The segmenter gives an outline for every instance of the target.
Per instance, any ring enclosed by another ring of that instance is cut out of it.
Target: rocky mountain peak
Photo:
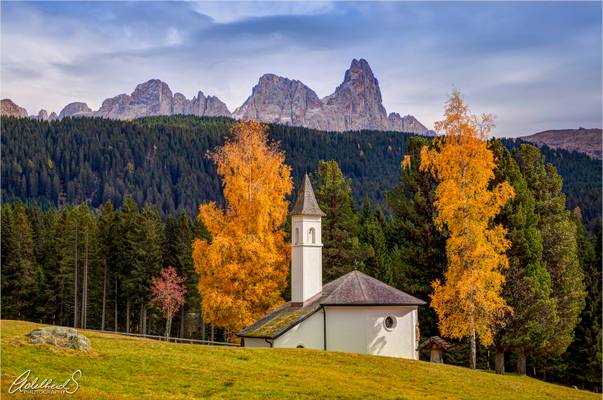
[[[45,109],[41,109],[36,117],[37,120],[43,121],[47,121],[48,119],[48,113]]]
[[[234,117],[245,119],[254,119],[260,121],[305,126],[309,124],[305,116],[312,110],[321,108],[322,104],[316,93],[300,81],[290,79],[273,74],[266,74],[260,77],[258,84],[253,87],[251,96],[234,113]]]
[[[28,114],[26,109],[15,104],[12,100],[7,98],[0,101],[0,116],[7,116],[21,118],[27,118]]]
[[[87,103],[79,102],[72,102],[67,105],[63,108],[59,114],[59,119],[67,117],[92,116],[92,109],[88,107]]]
[[[133,119],[147,116],[166,115],[174,115],[178,114],[204,116],[227,116],[231,115],[225,104],[215,97],[206,97],[201,90],[191,101],[181,93],[172,94],[170,87],[164,82],[158,79],[152,79],[136,86],[131,95],[123,94],[105,100],[95,115],[107,118],[120,119]]]
[[[251,95],[234,113],[235,118],[258,120],[262,122],[288,124],[330,131],[339,131],[369,129],[380,130],[391,130],[427,134],[428,130],[412,116],[400,117],[399,113],[388,117],[382,102],[382,98],[378,80],[376,79],[370,66],[365,59],[354,59],[346,72],[342,83],[336,88],[334,93],[320,100],[312,89],[301,82],[273,74],[266,74],[260,77],[257,85],[253,87]]]

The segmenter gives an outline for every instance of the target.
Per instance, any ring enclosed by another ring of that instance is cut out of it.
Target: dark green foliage
[[[562,179],[551,164],[545,164],[542,156],[538,148],[524,144],[514,151],[514,155],[530,190],[535,198],[536,204],[535,211],[539,218],[538,226],[543,239],[543,258],[551,278],[553,295],[557,302],[557,311],[559,318],[559,322],[547,346],[547,353],[556,356],[561,354],[567,349],[573,338],[573,331],[578,321],[580,312],[584,306],[585,290],[583,279],[584,275],[579,264],[576,231],[576,224],[571,215],[566,209],[565,196],[562,192]]]
[[[132,198],[127,196],[124,205],[116,212],[108,202],[99,210],[94,210],[84,204],[59,210],[52,208],[45,210],[40,207],[19,203],[0,206],[2,221],[2,311],[4,318],[19,319],[69,326],[148,332],[147,323],[153,326],[154,332],[161,332],[164,326],[158,313],[148,310],[150,281],[167,262],[175,266],[186,279],[187,289],[187,312],[199,312],[199,298],[196,286],[198,279],[192,265],[191,244],[194,237],[208,237],[200,223],[193,223],[184,213],[177,217],[169,217],[165,229],[156,209],[149,206],[139,210]],[[181,322],[182,314],[175,319]],[[181,324],[178,333],[183,334]]]
[[[584,272],[587,294],[585,307],[580,315],[580,322],[577,326],[574,333],[574,340],[562,357],[562,362],[565,366],[565,376],[552,376],[556,380],[591,390],[602,391],[602,356],[601,315],[602,311],[601,304],[602,299],[601,282],[602,251],[601,223],[600,219],[595,227],[595,234],[589,237],[581,224],[579,212],[575,219],[578,225],[578,243],[580,263]]]
[[[535,211],[535,200],[516,162],[498,140],[493,140],[489,146],[496,160],[495,179],[490,183],[493,187],[505,181],[512,185],[516,197],[507,203],[495,221],[501,224],[507,229],[507,238],[512,242],[512,246],[507,252],[510,267],[504,271],[506,279],[503,295],[507,303],[512,309],[512,313],[506,316],[504,324],[496,335],[496,344],[499,350],[519,349],[525,353],[541,350],[547,346],[558,320],[556,312],[556,300],[551,297],[551,279],[543,259],[543,241],[538,225],[539,219]]]
[[[391,258],[395,287],[401,289],[429,302],[429,295],[433,292],[432,282],[437,279],[442,279],[446,267],[445,236],[435,225],[434,220],[436,213],[433,203],[434,198],[435,182],[430,173],[419,171],[419,154],[422,147],[429,144],[428,139],[416,137],[409,142],[409,152],[411,156],[411,163],[409,168],[402,168],[400,182],[394,189],[387,193],[387,202],[392,212],[392,216],[387,228],[388,243],[391,250]],[[419,315],[422,339],[438,334],[437,319],[434,310],[430,307],[425,307]]]
[[[596,223],[602,216],[602,191],[603,179],[602,160],[591,158],[583,153],[566,151],[559,149],[552,149],[545,145],[539,149],[546,163],[551,163],[563,179],[563,191],[566,195],[567,209],[572,210],[578,206],[582,211],[583,221],[588,230],[592,231]],[[519,139],[500,139],[504,146],[511,150],[516,148],[525,143]]]
[[[333,161],[319,161],[318,166],[316,193],[316,197],[320,207],[326,215],[322,220],[323,264],[323,282],[329,282],[358,267],[361,259],[361,251],[358,236],[358,220],[355,212],[351,190],[351,182],[345,178],[337,163]]]
[[[2,206],[2,295],[2,316],[6,319],[23,319],[28,317],[33,313],[39,291],[38,281],[39,275],[39,268],[34,256],[34,241],[31,226],[25,208],[19,204],[14,206]]]
[[[359,268],[365,273],[390,285],[394,285],[394,273],[392,266],[390,254],[385,234],[386,220],[384,213],[378,205],[373,211],[369,200],[365,198],[359,221],[359,240],[361,244],[363,257],[362,266]]]

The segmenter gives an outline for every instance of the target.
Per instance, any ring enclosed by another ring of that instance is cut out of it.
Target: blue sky
[[[460,89],[474,112],[490,112],[497,116],[496,136],[519,136],[546,129],[602,126],[602,51],[601,2],[580,3],[546,2],[397,2],[393,3],[333,2],[277,3],[113,2],[3,2],[1,6],[1,96],[10,98],[33,114],[41,108],[57,112],[70,101],[85,101],[95,110],[104,99],[122,93],[131,93],[137,84],[152,78],[165,80],[174,92],[181,92],[190,98],[200,90],[219,97],[233,110],[246,99],[262,73],[273,73],[302,81],[323,97],[333,92],[353,58],[366,58],[379,81],[386,111],[414,115],[430,128],[441,116],[446,95],[454,88]]]

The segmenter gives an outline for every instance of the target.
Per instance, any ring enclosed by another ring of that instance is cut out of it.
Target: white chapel
[[[307,174],[302,184],[292,214],[291,300],[238,333],[243,346],[252,347],[307,348],[368,354],[414,359],[418,359],[418,306],[425,302],[356,270],[324,285],[322,281],[322,261],[321,218],[325,215],[319,207]]]

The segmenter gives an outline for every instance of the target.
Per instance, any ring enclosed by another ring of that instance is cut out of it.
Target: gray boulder
[[[58,347],[63,348],[73,349],[85,352],[89,351],[91,347],[90,340],[84,335],[80,333],[74,328],[52,326],[36,329],[26,335],[30,338],[30,343],[35,344],[47,344]]]

